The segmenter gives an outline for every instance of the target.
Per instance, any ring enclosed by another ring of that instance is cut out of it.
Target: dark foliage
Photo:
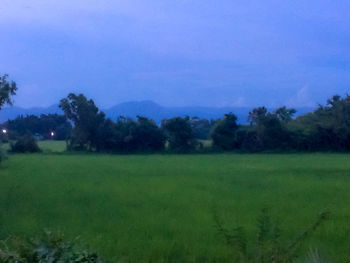
[[[71,131],[72,127],[70,123],[67,120],[64,115],[52,114],[45,115],[44,114],[39,117],[33,115],[23,116],[19,116],[14,120],[10,120],[2,125],[7,128],[10,139],[15,139],[19,136],[22,136],[28,133],[34,134],[38,134],[45,139],[65,140],[69,135]]]
[[[110,120],[106,120],[99,130],[99,142],[98,150],[103,150],[121,152],[156,152],[164,150],[165,141],[165,137],[162,130],[151,120],[147,119],[148,118],[138,116],[137,122],[131,119],[120,117],[116,123]]]
[[[213,145],[223,150],[230,150],[237,149],[239,146],[239,140],[238,142],[239,137],[237,135],[238,128],[239,128],[236,122],[237,121],[237,117],[233,114],[226,114],[224,118],[216,123],[211,134],[211,137],[213,141]]]
[[[166,134],[169,145],[169,148],[171,151],[183,153],[193,151],[196,147],[198,143],[197,142],[194,134],[188,117],[184,118],[179,117],[175,117],[175,118],[163,120],[162,123],[162,128]]]
[[[104,123],[105,119],[105,114],[98,109],[93,100],[89,100],[82,94],[77,95],[72,93],[68,95],[68,97],[61,100],[59,106],[64,112],[66,118],[74,123],[74,125],[69,141],[68,145],[69,149],[74,150],[92,150],[98,148],[99,139],[98,136],[98,132],[101,128]]]
[[[328,100],[326,106],[319,106],[319,108],[313,112],[299,117],[288,123],[289,131],[292,135],[295,148],[299,150],[325,151],[346,151],[350,150],[350,95],[343,98],[334,95],[332,99]]]
[[[250,147],[246,150],[252,149],[252,142],[256,145],[254,150],[262,150],[283,149],[290,148],[291,141],[289,133],[286,127],[286,123],[290,121],[292,116],[296,110],[292,109],[288,109],[284,107],[277,109],[275,112],[271,113],[268,112],[265,107],[254,108],[249,114],[250,126],[244,140],[249,143],[247,145]],[[252,138],[247,138],[247,136],[252,136]],[[244,142],[243,146],[247,144],[245,143]]]
[[[268,263],[272,262],[277,263],[289,263],[296,262],[301,256],[301,248],[309,236],[311,236],[319,227],[323,223],[329,218],[329,212],[322,212],[313,223],[302,232],[295,239],[288,242],[283,242],[282,236],[282,232],[277,223],[271,219],[268,208],[263,208],[257,220],[257,231],[255,240],[248,239],[245,230],[241,227],[237,227],[230,231],[225,228],[216,215],[214,219],[215,221],[217,231],[223,236],[226,242],[234,251],[237,256],[233,262],[243,262]]]
[[[62,235],[49,232],[45,232],[41,237],[27,240],[12,237],[1,243],[0,250],[0,262],[7,263],[52,263],[58,262],[91,263],[101,263],[105,262],[99,255],[84,248],[83,248],[77,244],[77,240],[73,241],[65,241]]]
[[[196,139],[206,140],[209,139],[210,131],[212,127],[212,122],[211,122],[206,119],[202,119],[195,117],[194,117],[190,119],[190,121],[191,127],[193,131],[193,133]]]
[[[121,117],[115,122],[105,118],[105,114],[98,109],[92,100],[88,100],[84,95],[69,94],[67,98],[61,100],[60,106],[65,113],[65,117],[58,115],[50,115],[19,117],[15,120],[6,122],[3,127],[7,127],[9,131],[5,138],[12,139],[19,135],[23,135],[29,132],[33,134],[38,133],[43,134],[45,138],[53,138],[49,135],[54,130],[56,139],[62,139],[68,135],[68,148],[72,150],[80,150],[126,152],[158,152],[164,150],[167,144],[170,151],[184,153],[203,148],[203,144],[197,142],[197,139],[208,139],[209,130],[215,149],[227,151],[237,150],[250,152],[267,151],[350,151],[350,97],[335,96],[327,102],[326,106],[321,106],[313,112],[293,119],[296,110],[281,107],[270,113],[265,107],[254,108],[249,114],[249,125],[238,125],[236,116],[231,113],[225,115],[223,119],[214,121],[196,118],[185,118],[179,117],[163,120],[160,128],[152,120],[139,116],[137,120]]]
[[[13,101],[12,102],[11,96],[16,95],[17,87],[16,83],[12,81],[8,81],[8,75],[4,74],[6,75],[0,76],[0,111],[5,104],[12,105]]]
[[[165,136],[162,130],[156,125],[154,121],[150,120],[147,118],[138,116],[138,119],[136,125],[131,133],[134,139],[134,143],[137,145],[136,147],[138,151],[146,152],[159,151],[164,150],[165,140]]]
[[[3,149],[0,148],[0,164],[5,158],[6,157],[4,152]],[[1,148],[1,144],[0,146]]]
[[[105,118],[105,114],[99,110],[92,100],[88,100],[84,95],[69,94],[67,98],[61,100],[60,106],[63,110],[67,119],[73,122],[74,126],[68,140],[68,150],[86,150],[122,152],[155,152],[164,150],[165,141],[165,137],[162,130],[155,124],[155,122],[144,117],[138,117],[137,121],[127,118],[121,117],[115,122]]]
[[[40,148],[38,146],[36,141],[32,135],[28,134],[19,138],[15,143],[11,143],[11,152],[20,153],[31,153],[40,152]]]
[[[8,75],[4,74],[6,75],[0,76],[0,111],[5,104],[12,105],[13,102],[11,98],[14,95],[16,95],[17,87],[16,83],[12,81],[8,81]],[[1,127],[0,142],[0,163],[5,157],[5,156],[2,149],[1,148],[1,143],[3,142],[7,142],[8,140],[8,135],[3,133],[2,131],[3,127]]]

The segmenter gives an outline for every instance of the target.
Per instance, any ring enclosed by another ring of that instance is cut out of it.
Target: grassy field
[[[46,140],[45,140],[43,141],[39,141],[38,144],[39,148],[42,149],[43,152],[51,153],[60,153],[65,151],[66,149],[66,145],[65,141]]]
[[[46,140],[42,140],[44,141],[38,141],[38,145],[43,152],[46,153],[61,153],[65,151],[66,149],[66,145],[65,141]],[[10,149],[10,143],[5,143],[7,144],[0,144],[0,147],[5,151],[11,150]]]
[[[219,262],[229,262],[232,253],[215,229],[213,217],[216,213],[229,229],[238,225],[246,227],[250,236],[254,238],[257,216],[262,207],[269,207],[274,217],[278,219],[282,229],[286,229],[283,236],[290,240],[298,234],[315,219],[320,212],[327,210],[332,212],[331,220],[319,229],[308,243],[312,247],[316,247],[327,256],[342,262],[349,258],[350,242],[350,155],[340,154],[324,154],[246,155],[227,154],[205,155],[110,155],[31,154],[26,155],[10,155],[8,160],[0,165],[0,238],[4,238],[11,234],[32,235],[44,229],[60,230],[70,237],[80,236],[83,242],[113,261],[123,258],[133,262],[168,261],[183,262],[183,259],[206,258],[215,259]]]

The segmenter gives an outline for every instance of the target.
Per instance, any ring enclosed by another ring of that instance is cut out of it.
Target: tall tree
[[[16,95],[17,87],[16,83],[13,81],[8,81],[8,75],[6,74],[1,77],[0,75],[0,111],[5,104],[12,105],[13,101],[11,98],[11,96]]]
[[[338,95],[334,96],[328,100],[325,106],[320,105],[314,112],[306,114],[297,118],[288,125],[288,126],[294,137],[295,145],[296,143],[298,149],[305,150],[350,150],[350,96],[345,96],[344,98]]]
[[[13,101],[12,102],[11,96],[15,95],[17,90],[17,86],[15,82],[11,81],[8,81],[8,75],[6,74],[2,76],[0,76],[0,111],[5,104],[12,105]],[[3,140],[7,140],[7,138],[2,137],[5,136],[2,132],[1,135],[0,142]],[[2,160],[4,155],[3,155],[0,147],[0,163]]]
[[[293,110],[286,109],[285,107],[279,108],[275,113],[269,113],[265,107],[259,107],[252,110],[249,114],[249,118],[251,126],[249,131],[251,132],[246,134],[254,138],[246,138],[246,141],[251,141],[255,143],[258,147],[256,149],[260,148],[260,150],[276,149],[280,149],[288,147],[290,142],[288,132],[282,123],[289,121],[293,113]]]
[[[137,146],[137,151],[147,152],[160,151],[164,149],[165,141],[165,136],[162,130],[156,125],[154,121],[149,119],[145,117],[137,116],[137,122],[135,127],[133,127],[132,133],[131,133]]]
[[[105,121],[105,114],[98,109],[93,100],[89,100],[82,94],[77,95],[72,93],[70,93],[67,97],[61,100],[59,106],[64,112],[66,118],[74,123],[74,126],[69,141],[69,147],[73,149],[85,149],[92,150],[97,148],[99,140],[98,132],[101,126]]]
[[[249,113],[248,119],[251,125],[256,125],[263,121],[267,115],[267,109],[264,107],[257,107],[259,108],[255,108],[250,112]]]
[[[232,150],[236,148],[237,148],[237,143],[236,136],[238,128],[238,126],[236,122],[237,118],[234,114],[230,113],[231,114],[225,114],[225,117],[219,121],[217,123],[214,127],[212,132],[211,135],[213,141],[213,145],[223,150]]]
[[[277,109],[273,112],[280,121],[286,123],[292,120],[293,116],[296,112],[296,110],[294,109],[289,109],[285,107],[287,106],[284,106]]]

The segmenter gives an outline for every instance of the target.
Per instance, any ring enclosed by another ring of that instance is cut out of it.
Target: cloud
[[[314,107],[316,106],[316,102],[315,101],[311,99],[309,88],[306,84],[305,86],[299,89],[296,94],[287,101],[286,105],[290,107]]]

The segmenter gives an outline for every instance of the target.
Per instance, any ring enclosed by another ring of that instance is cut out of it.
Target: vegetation
[[[65,141],[51,140],[44,140],[42,141],[38,141],[37,143],[39,147],[42,151],[44,153],[62,153],[66,151],[66,143]]]
[[[2,127],[8,129],[8,135],[7,135],[10,140],[15,140],[19,137],[29,133],[33,135],[38,134],[44,139],[66,140],[70,134],[72,127],[70,123],[67,120],[64,115],[52,114],[47,115],[43,114],[40,117],[32,115],[26,116],[18,116],[16,119],[5,122]]]
[[[8,81],[8,74],[7,76],[6,74],[1,77],[0,75],[0,110],[5,105],[12,105],[13,101],[12,100],[12,96],[16,94],[17,88],[17,87],[16,83],[12,81]],[[0,148],[0,163],[5,157],[3,152]],[[0,138],[0,147],[3,139],[3,138]],[[1,131],[1,137],[3,134],[1,129]]]
[[[44,228],[63,229],[70,236],[81,235],[101,253],[116,261],[139,262],[265,262],[286,263],[295,262],[296,256],[307,255],[307,248],[300,246],[307,238],[310,245],[320,249],[339,262],[349,262],[347,234],[350,230],[348,223],[350,215],[346,200],[350,199],[347,172],[350,168],[349,156],[338,154],[232,155],[224,154],[208,155],[143,155],[121,156],[87,154],[83,155],[32,155],[16,154],[2,167],[0,190],[0,240],[11,234],[35,235]],[[11,151],[19,153],[39,152],[40,148],[33,136],[38,134],[47,139],[67,139],[68,150],[98,151],[128,153],[162,152],[166,149],[178,153],[190,153],[202,148],[210,134],[213,149],[224,151],[350,151],[350,97],[335,96],[312,113],[293,119],[296,110],[282,107],[270,113],[265,107],[254,108],[249,114],[250,125],[239,125],[234,114],[226,114],[223,119],[214,121],[196,118],[178,117],[162,121],[160,128],[154,121],[140,116],[135,120],[122,117],[115,121],[106,118],[94,103],[83,95],[70,94],[59,103],[65,115],[21,116],[4,124],[1,140],[17,140],[10,143]],[[28,241],[8,240],[0,250],[0,261],[25,263],[36,262],[103,262],[99,256],[48,232],[43,238]],[[17,87],[14,82],[8,82],[6,75],[0,78],[0,109],[5,104],[12,104],[11,96],[16,94]],[[258,209],[267,205],[273,206],[273,215],[284,220],[281,225],[287,230],[282,238],[279,225],[272,222],[267,210],[263,210],[258,222],[258,234],[254,234],[255,223],[251,220]],[[328,214],[321,214],[317,221],[292,242],[306,221],[325,208],[334,212],[333,225],[321,226]],[[47,152],[62,152],[63,142],[41,141]],[[243,226],[229,231],[219,222],[216,211],[230,224]],[[317,251],[310,255],[310,262],[322,262]],[[222,236],[230,246],[222,246]],[[257,240],[253,245],[249,240]]]
[[[237,143],[239,143],[237,136],[238,125],[236,124],[237,118],[234,114],[226,114],[224,118],[216,123],[216,124],[213,129],[211,136],[213,140],[213,145],[223,150],[232,150],[237,148],[238,147]]]
[[[330,151],[350,151],[350,96],[343,97],[335,96],[327,102],[327,106],[321,106],[313,112],[294,119],[295,110],[281,107],[270,113],[265,107],[254,108],[249,114],[249,125],[238,125],[236,116],[232,113],[225,115],[223,119],[215,121],[210,121],[197,118],[185,118],[177,117],[162,121],[160,129],[153,121],[139,116],[137,121],[125,118],[121,118],[116,122],[106,119],[104,113],[100,112],[92,100],[87,100],[84,95],[70,94],[67,98],[62,100],[60,104],[65,113],[67,119],[74,122],[74,127],[69,140],[70,149],[127,152],[157,152],[165,149],[166,142],[170,151],[181,153],[192,152],[197,149],[200,144],[198,139],[207,139],[210,130],[214,149],[226,151],[247,151],[251,152],[264,151]]]
[[[76,150],[88,150],[97,149],[101,143],[99,138],[101,127],[102,129],[105,119],[105,114],[98,109],[94,104],[93,100],[88,100],[83,94],[77,95],[70,93],[67,98],[62,99],[59,106],[61,107],[64,112],[67,119],[73,122],[74,126],[71,134],[69,140],[70,141],[69,148]]]
[[[12,237],[3,242],[0,248],[0,262],[5,263],[46,263],[57,262],[68,263],[72,262],[77,263],[100,263],[105,262],[95,253],[91,252],[88,250],[77,246],[77,241],[65,241],[63,235],[59,233],[54,233],[47,231],[38,238],[34,238],[27,240]]]
[[[300,251],[303,259],[311,249],[317,249],[335,262],[346,262],[349,258],[350,244],[348,240],[350,213],[348,203],[350,182],[348,174],[350,167],[350,155],[342,154],[250,154],[156,155],[54,154],[14,154],[1,166],[0,202],[0,239],[4,239],[10,235],[36,236],[44,229],[62,230],[69,240],[79,235],[84,243],[88,244],[102,256],[114,262],[123,261],[132,262],[232,262],[238,252],[225,244],[223,237],[216,231],[214,215],[218,215],[226,226],[240,226],[245,229],[246,240],[256,240],[256,216],[263,207],[269,206],[271,218],[275,218],[283,230],[280,244],[288,244],[303,231],[308,224],[314,221],[316,215],[325,210],[332,212],[332,217],[310,237]]]
[[[28,134],[21,137],[14,143],[12,143],[10,144],[11,152],[18,153],[31,153],[40,152],[40,149],[35,139],[31,134]]]
[[[325,151],[329,150],[336,151],[346,151],[350,150],[350,95],[343,98],[339,96],[333,96],[333,98],[327,101],[326,106],[320,106],[317,110],[312,113],[307,114],[298,118],[294,121],[289,123],[289,129],[294,138],[295,147],[300,150],[312,150]]]
[[[197,143],[188,117],[184,118],[177,117],[167,120],[163,120],[162,125],[162,129],[164,130],[169,142],[169,149],[172,151],[182,153],[193,151],[195,148]]]
[[[249,125],[237,125],[237,117],[232,113],[226,114],[223,119],[214,121],[196,118],[178,117],[163,120],[160,127],[152,120],[139,115],[136,121],[122,116],[116,121],[106,119],[105,114],[98,109],[93,100],[89,100],[82,94],[77,95],[72,93],[60,101],[60,105],[65,115],[48,115],[19,117],[2,125],[9,130],[6,138],[15,139],[27,133],[40,134],[47,139],[67,139],[68,150],[99,151],[125,153],[148,152],[160,152],[166,150],[178,153],[187,153],[204,148],[203,140],[207,140],[210,134],[212,141],[213,150],[254,152],[265,151],[350,151],[350,96],[343,97],[335,96],[327,102],[326,106],[321,106],[313,112],[293,119],[296,110],[281,107],[270,113],[265,107],[254,108],[248,115]]]
[[[260,263],[268,262],[281,263],[291,263],[296,261],[300,256],[300,249],[307,238],[315,232],[321,225],[325,221],[329,218],[329,212],[322,212],[315,222],[297,237],[288,244],[282,244],[281,237],[282,231],[276,222],[272,221],[267,208],[263,208],[260,215],[258,218],[256,238],[253,244],[249,243],[244,230],[242,227],[237,227],[230,231],[224,228],[221,222],[216,217],[216,226],[218,231],[225,239],[227,244],[237,252],[237,255],[234,262],[242,262],[247,263],[251,262]]]
[[[199,140],[205,140],[209,139],[211,130],[215,123],[215,121],[210,121],[206,119],[201,119],[197,117],[192,117],[190,120],[191,129],[193,130],[194,137]]]
[[[17,86],[15,82],[11,81],[8,81],[8,75],[4,74],[6,75],[0,76],[0,110],[4,105],[9,104],[7,105],[12,105],[13,102],[11,96],[15,95],[17,90]]]
[[[234,229],[232,234],[222,226],[220,222],[216,220],[217,231],[222,234],[225,239],[227,244],[238,252],[236,258],[231,262],[242,262],[247,263],[251,262],[260,263],[268,262],[283,263],[293,263],[300,255],[299,249],[302,244],[310,235],[314,233],[323,222],[328,219],[328,213],[322,213],[314,224],[307,229],[295,240],[285,247],[281,243],[281,231],[277,225],[272,222],[267,209],[265,208],[258,219],[258,224],[257,243],[254,247],[254,252],[249,251],[250,248],[243,229],[239,227]],[[73,241],[65,241],[63,234],[46,231],[41,237],[24,240],[19,238],[11,237],[1,243],[0,250],[0,261],[4,263],[19,263],[62,262],[91,263],[100,263],[105,262],[95,253],[91,252],[87,249],[77,246],[77,238]],[[310,259],[315,263],[321,263],[319,254],[312,253]],[[179,261],[174,257],[174,261]]]

